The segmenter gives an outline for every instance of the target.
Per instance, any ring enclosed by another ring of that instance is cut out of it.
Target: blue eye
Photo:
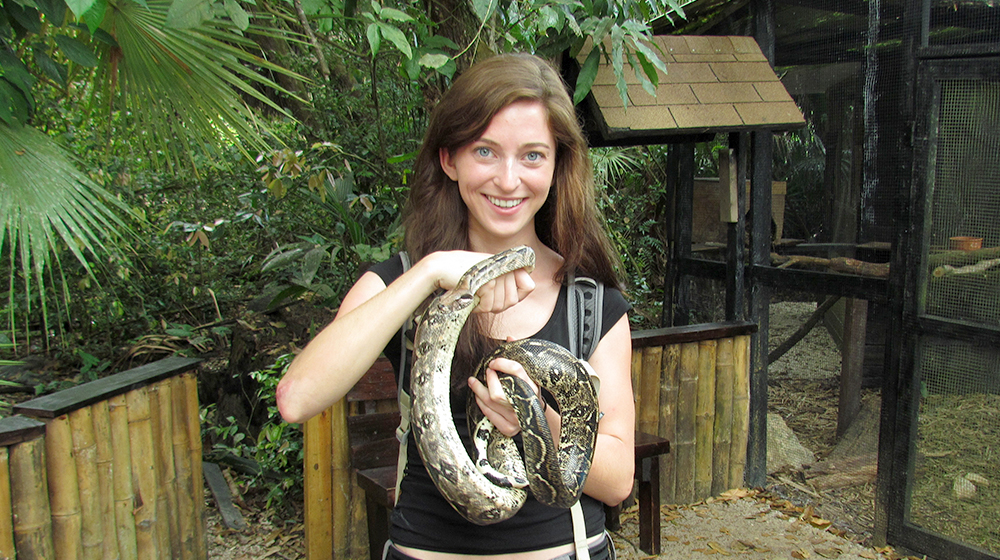
[[[480,147],[476,149],[476,151],[477,155],[481,157],[486,157],[490,156],[492,152],[490,148],[484,147]]]
[[[542,159],[542,155],[538,152],[531,152],[526,155],[528,161],[535,162],[536,162]]]

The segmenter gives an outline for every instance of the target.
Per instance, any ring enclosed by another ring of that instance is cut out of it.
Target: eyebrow
[[[520,146],[519,145],[519,149],[532,149],[543,148],[551,150],[552,146],[545,142],[530,142]],[[490,139],[484,137],[480,137],[476,142],[480,142],[485,143],[492,146],[500,146],[500,143]]]

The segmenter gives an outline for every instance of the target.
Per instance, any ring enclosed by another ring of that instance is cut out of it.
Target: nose
[[[514,158],[505,158],[500,164],[494,181],[497,186],[504,190],[511,191],[517,188],[521,182],[517,163]]]

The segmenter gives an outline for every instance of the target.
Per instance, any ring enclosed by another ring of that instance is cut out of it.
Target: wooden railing
[[[660,458],[662,503],[690,503],[743,484],[749,416],[749,339],[757,325],[747,322],[727,322],[633,332],[632,376],[636,399],[636,430],[670,439],[672,451]],[[393,397],[397,388],[387,361],[382,360],[374,367],[382,369],[365,375],[365,381],[389,385],[380,392],[358,384],[347,397],[304,424],[305,518],[307,559],[367,558],[367,527],[364,496],[350,463],[350,446],[347,417],[354,415],[396,409]]]
[[[671,453],[661,458],[661,498],[664,503],[691,503],[743,485],[749,420],[749,340],[757,325],[747,322],[726,322],[638,331],[632,333],[633,358],[632,365],[633,386],[636,398],[636,421],[638,430],[663,437],[671,441]]]
[[[199,359],[169,358],[17,405],[13,411],[19,415],[0,420],[0,557],[24,559],[135,558],[207,559],[202,478],[202,454],[197,385],[193,370]]]

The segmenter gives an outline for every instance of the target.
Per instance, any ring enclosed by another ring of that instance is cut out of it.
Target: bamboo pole
[[[158,382],[150,387],[151,418],[155,445],[155,460],[157,479],[158,520],[159,522],[158,535],[160,539],[159,545],[161,552],[168,550],[173,558],[180,558],[181,541],[178,512],[177,491],[172,442],[172,392],[169,378]]]
[[[695,484],[694,480],[696,464],[695,455],[695,423],[697,402],[698,344],[693,342],[680,345],[680,358],[678,370],[678,389],[675,456],[676,454],[676,472],[675,495],[676,503],[685,504],[695,501]]]
[[[343,399],[331,407],[331,418],[330,427],[331,431],[332,503],[333,535],[333,548],[335,558],[347,558],[349,549],[351,487],[354,477],[351,469],[350,456],[350,445],[347,429],[345,400]]]
[[[632,350],[630,373],[634,396],[634,403],[636,414],[635,422],[638,429],[639,423],[639,416],[638,411],[642,410],[643,406],[644,397],[640,389],[642,382],[642,366],[643,352],[641,348],[636,348]]]
[[[9,452],[7,447],[1,447],[0,452],[0,558],[14,558],[15,554],[14,539],[13,514],[11,495],[9,461]]]
[[[131,449],[128,420],[128,409],[124,395],[118,395],[109,399],[108,404],[112,453],[112,482],[114,506],[114,523],[118,544],[118,553],[120,560],[134,560],[138,558],[135,520],[133,511],[134,495],[132,476]]]
[[[695,499],[699,500],[710,497],[712,485],[712,464],[715,406],[715,373],[717,340],[703,340],[698,342],[698,359],[697,400],[695,422]]]
[[[733,338],[725,338],[718,341],[717,352],[715,392],[715,420],[713,432],[712,496],[717,496],[730,488],[730,457],[733,415],[732,405],[733,401],[734,366],[733,349]]]
[[[646,347],[642,351],[641,373],[639,391],[642,396],[642,408],[638,411],[639,427],[640,431],[651,434],[657,434],[659,423],[660,404],[659,399],[660,392],[659,390],[661,374],[661,361],[663,350],[661,346]]]
[[[81,532],[82,528],[81,511],[76,462],[73,457],[72,432],[68,416],[63,415],[49,421],[46,428],[45,445],[46,449],[48,490],[52,516],[52,526],[53,542],[56,555],[60,560],[74,560],[82,557]]]
[[[190,560],[196,558],[196,543],[197,533],[195,526],[197,519],[195,485],[193,481],[187,423],[187,408],[184,379],[176,376],[171,379],[171,403],[172,415],[171,438],[173,447],[174,469],[178,490],[178,528],[181,537],[180,556],[183,560]]]
[[[102,400],[91,406],[92,411],[94,435],[96,448],[95,463],[98,480],[98,509],[102,522],[103,533],[102,538],[102,557],[109,560],[120,558],[116,529],[114,531],[115,521],[113,446],[111,432],[111,425],[108,400]]]
[[[198,384],[196,376],[189,372],[179,376],[184,387],[185,405],[189,447],[188,455],[191,466],[191,479],[193,484],[195,544],[196,548],[196,559],[207,559],[208,553],[206,526],[207,522],[204,495],[203,469],[202,462],[203,455],[200,420],[200,411],[198,397]]]
[[[103,556],[103,520],[101,515],[100,492],[97,465],[97,450],[92,409],[88,406],[69,412],[72,442],[72,450],[76,464],[81,516],[81,541],[83,558],[96,560]]]
[[[305,500],[304,504],[306,555],[310,560],[333,558],[333,548],[332,531],[333,525],[331,493],[332,485],[331,420],[332,408],[328,408],[307,421],[303,426],[304,436],[304,488]]]
[[[734,348],[733,416],[730,455],[730,465],[729,486],[734,488],[743,487],[747,452],[749,425],[750,388],[749,371],[749,355],[750,337],[746,335],[735,337]]]
[[[13,520],[14,544],[21,558],[51,560],[56,558],[52,529],[52,515],[48,494],[48,487],[46,475],[46,462],[45,441],[42,437],[13,445],[9,450],[10,485]]]
[[[153,435],[150,417],[150,398],[148,388],[141,387],[126,393],[128,420],[128,427],[131,444],[131,459],[135,506],[134,510],[138,558],[160,558],[163,551],[159,550],[156,490],[156,475],[154,463],[154,452]]]
[[[680,347],[676,343],[664,347],[661,360],[662,370],[660,377],[660,407],[659,424],[657,434],[665,438],[673,444],[676,440],[676,420],[678,401],[678,371],[680,359]],[[671,452],[660,457],[661,489],[661,496],[665,503],[675,503],[676,465],[676,453]]]

